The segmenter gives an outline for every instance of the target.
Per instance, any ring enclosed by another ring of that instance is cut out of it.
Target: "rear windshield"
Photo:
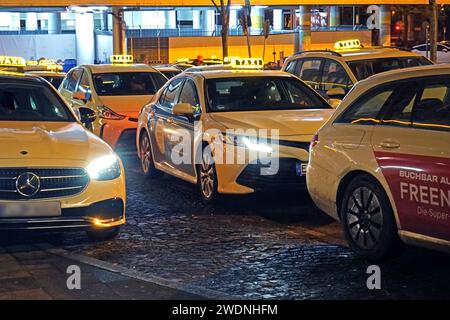
[[[353,73],[358,80],[365,79],[375,74],[392,70],[420,66],[433,64],[430,61],[423,57],[405,57],[403,58],[388,58],[376,59],[353,61],[347,62]]]
[[[94,84],[97,95],[102,96],[120,96],[143,95],[153,95],[165,84],[167,80],[163,75],[158,72],[119,72],[115,73],[110,73],[94,74],[93,76]]]
[[[75,122],[76,120],[62,101],[52,89],[46,85],[26,83],[0,81],[0,121],[36,121]]]
[[[42,75],[40,76],[49,82],[57,89],[58,89],[62,82],[64,78],[65,77],[53,76],[46,76],[48,75],[42,76]]]
[[[330,106],[316,93],[300,80],[290,77],[263,77],[240,77],[217,79],[210,79],[206,80],[206,92],[209,112],[257,111],[272,110],[303,109],[315,109],[330,108]]]

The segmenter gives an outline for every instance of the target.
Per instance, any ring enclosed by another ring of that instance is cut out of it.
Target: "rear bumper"
[[[79,228],[95,227],[100,229],[119,226],[125,223],[125,212],[124,201],[119,198],[115,198],[95,203],[85,207],[63,208],[61,216],[57,217],[10,218],[0,218],[0,230],[12,230],[23,229],[27,230]]]

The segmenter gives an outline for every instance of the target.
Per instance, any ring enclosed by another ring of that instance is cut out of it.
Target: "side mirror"
[[[80,107],[78,109],[80,116],[80,121],[85,125],[89,125],[96,120],[97,116],[96,112],[90,108]]]
[[[74,92],[72,96],[73,99],[78,100],[85,102],[86,102],[90,99],[90,95],[87,93],[82,92],[80,91],[76,91],[78,92]]]
[[[173,107],[172,112],[174,115],[193,116],[193,108],[191,104],[187,103],[180,103],[178,104],[177,104]]]
[[[328,100],[328,102],[333,109],[335,109],[339,106],[342,101],[343,100],[339,99],[332,98]]]
[[[342,100],[346,94],[346,92],[343,88],[339,87],[335,87],[327,91],[326,94],[330,99],[338,99]]]

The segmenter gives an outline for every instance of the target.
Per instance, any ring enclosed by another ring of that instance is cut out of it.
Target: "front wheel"
[[[87,235],[91,240],[98,241],[103,241],[112,240],[117,237],[120,231],[120,227],[113,227],[111,228],[99,229],[95,228],[91,228],[86,231]]]
[[[345,235],[351,249],[358,255],[369,260],[379,261],[396,255],[401,247],[401,242],[398,236],[396,224],[390,202],[385,192],[378,182],[371,178],[366,176],[358,176],[350,183],[345,192],[341,207],[341,217]]]
[[[218,184],[216,171],[213,157],[208,147],[204,149],[202,156],[202,163],[197,166],[198,178],[198,186],[203,202],[207,203],[211,203],[215,201],[219,196],[217,189]]]
[[[150,141],[148,134],[145,131],[140,138],[140,154],[139,156],[141,164],[141,168],[145,178],[157,178],[162,176],[162,172],[156,169],[154,164],[152,151]]]

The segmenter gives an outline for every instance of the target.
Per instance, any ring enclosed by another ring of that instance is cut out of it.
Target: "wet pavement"
[[[82,232],[62,233],[26,233],[19,237],[15,235],[14,242],[47,242],[75,253],[91,257],[143,273],[209,289],[244,298],[303,299],[425,299],[450,298],[450,256],[421,249],[409,248],[399,257],[380,265],[382,290],[368,290],[366,284],[367,277],[366,270],[370,263],[360,260],[346,247],[339,224],[331,220],[317,209],[306,194],[283,195],[274,193],[238,197],[232,196],[226,197],[217,204],[205,206],[199,199],[195,186],[167,176],[157,180],[145,180],[140,173],[137,159],[126,158],[128,203],[127,211],[128,221],[115,241],[91,243]]]

